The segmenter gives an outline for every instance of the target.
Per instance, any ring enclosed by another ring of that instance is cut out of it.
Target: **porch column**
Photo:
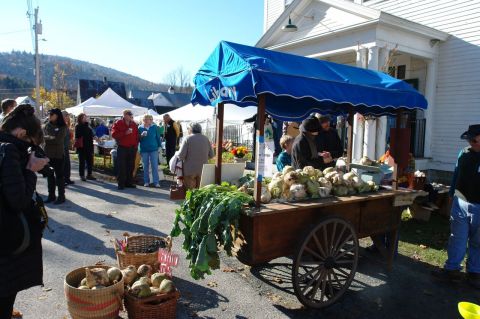
[[[386,149],[387,124],[387,116],[382,116],[377,118],[376,135],[375,159],[378,159],[385,153]],[[386,67],[388,70],[388,66],[386,66],[390,52],[390,50],[386,48],[380,48],[378,58],[378,71],[386,71]]]
[[[376,139],[376,118],[365,118],[365,126],[363,146],[363,156],[367,156],[371,159],[375,159]],[[368,69],[376,71],[379,69],[379,54],[380,48],[377,46],[368,48]]]
[[[358,113],[354,114],[353,127],[353,139],[352,162],[357,162],[361,159],[363,152],[364,128],[364,120],[362,115]],[[368,48],[361,48],[356,51],[356,63],[357,67],[363,68],[367,68],[368,64],[368,59],[367,61],[368,53]]]
[[[424,112],[426,120],[425,133],[424,157],[428,158],[432,158],[432,145],[433,127],[434,115],[435,101],[437,80],[438,58],[436,58],[427,61],[427,68],[425,92],[425,96],[428,102],[428,108]]]

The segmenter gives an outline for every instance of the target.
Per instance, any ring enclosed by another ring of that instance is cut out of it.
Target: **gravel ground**
[[[291,259],[281,258],[260,267],[246,267],[233,258],[222,257],[222,271],[216,271],[204,280],[195,281],[190,277],[185,254],[181,249],[181,237],[174,240],[173,250],[180,255],[180,263],[174,271],[174,282],[182,294],[177,311],[177,318],[383,318],[458,318],[457,301],[471,301],[479,303],[480,293],[463,284],[452,286],[431,280],[429,266],[403,256],[398,257],[393,271],[386,273],[385,266],[376,255],[361,250],[358,272],[350,289],[339,302],[321,311],[304,309],[292,293],[291,274]],[[116,262],[111,238],[119,237],[127,230],[130,234],[141,233],[164,236],[169,233],[177,204],[169,200],[167,189],[136,188],[118,192],[115,185],[108,182],[82,182],[78,180],[78,175],[74,173],[75,184],[67,188],[67,202],[61,206],[49,206],[50,224],[55,233],[46,232],[43,240],[44,254],[44,287],[35,287],[18,294],[16,307],[24,313],[24,319],[46,319],[69,318],[63,291],[63,277],[73,269],[103,261],[114,266]],[[47,180],[40,178],[37,189],[45,194]],[[128,318],[123,311],[120,318]]]

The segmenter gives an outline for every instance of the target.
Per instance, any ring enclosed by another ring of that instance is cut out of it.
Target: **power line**
[[[24,30],[20,30],[5,32],[1,32],[0,35],[6,35],[11,34],[25,32],[29,30],[27,29],[22,29]]]

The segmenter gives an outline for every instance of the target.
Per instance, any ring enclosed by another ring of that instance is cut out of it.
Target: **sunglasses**
[[[124,115],[133,116],[133,114],[131,113],[127,113]]]

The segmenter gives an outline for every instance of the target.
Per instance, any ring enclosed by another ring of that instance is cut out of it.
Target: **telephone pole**
[[[41,110],[40,109],[40,104],[41,106],[40,99],[40,62],[38,44],[38,35],[42,35],[42,24],[38,22],[38,15],[39,7],[35,8],[34,16],[35,22],[33,29],[34,27],[35,37],[35,66],[36,88],[36,95],[35,99],[36,101],[36,105],[35,109],[36,109],[37,116],[42,117],[43,117],[43,106]]]

